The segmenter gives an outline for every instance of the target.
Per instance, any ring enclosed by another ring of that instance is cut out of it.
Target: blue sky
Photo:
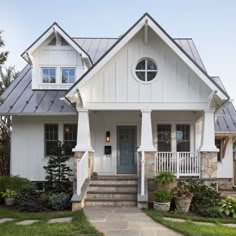
[[[15,65],[17,70],[21,70],[26,63],[19,55],[55,21],[68,33],[72,36],[115,37],[122,35],[128,28],[146,12],[147,12],[173,37],[192,37],[198,49],[209,74],[212,75],[219,75],[222,79],[231,97],[236,99],[236,74],[234,70],[236,66],[236,0],[126,0],[83,0],[68,0],[64,1],[60,0],[1,0],[0,26],[0,30],[4,30],[3,36],[6,44],[6,49],[10,51],[8,62],[9,65]]]

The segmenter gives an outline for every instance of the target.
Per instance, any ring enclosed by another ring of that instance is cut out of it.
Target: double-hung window
[[[56,68],[52,67],[48,68],[42,68],[42,82],[45,83],[56,83]]]
[[[55,151],[57,147],[58,133],[58,125],[56,124],[45,124],[45,154],[46,156],[55,155]]]
[[[75,81],[75,68],[61,68],[61,79],[62,83],[74,83]]]
[[[77,138],[77,125],[75,124],[64,124],[64,138],[65,150],[65,154],[68,155],[72,155],[72,149],[76,146]]]

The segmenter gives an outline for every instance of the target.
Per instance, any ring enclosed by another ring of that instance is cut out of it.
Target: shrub
[[[174,188],[172,192],[174,197],[183,198],[191,198],[193,195],[190,189],[189,184],[183,181],[179,181],[176,188]]]
[[[189,188],[190,190],[193,194],[193,198],[191,204],[191,211],[197,213],[203,212],[205,210],[213,207],[218,206],[221,201],[222,197],[221,197],[220,193],[217,192],[215,188],[215,185],[211,185],[211,187],[210,187],[206,185],[201,181],[197,181],[191,180],[189,182]]]
[[[50,202],[49,204],[51,209],[59,211],[60,210],[64,210],[68,208],[70,204],[70,196],[64,193],[60,193],[58,194],[52,194],[50,197]]]
[[[236,199],[234,198],[228,197],[225,199],[223,199],[220,205],[220,210],[225,214],[228,216],[233,216],[231,217],[236,218]]]
[[[43,210],[44,208],[42,202],[42,201],[40,198],[40,193],[36,191],[34,187],[32,186],[24,186],[17,195],[16,200],[16,204],[17,208],[21,211],[38,212]]]
[[[224,217],[224,215],[221,211],[219,207],[211,207],[213,208],[200,209],[199,208],[198,213],[200,216],[207,217],[216,218],[220,218]]]
[[[154,201],[159,202],[170,202],[172,198],[172,194],[169,192],[165,190],[161,190],[154,193]]]
[[[2,199],[3,198],[12,198],[16,197],[17,194],[16,191],[10,189],[6,189],[6,191],[5,192],[1,192]]]
[[[165,184],[174,183],[176,181],[176,177],[173,173],[165,171],[161,172],[159,172],[156,176],[155,174],[154,181],[156,183],[158,183],[163,185]]]

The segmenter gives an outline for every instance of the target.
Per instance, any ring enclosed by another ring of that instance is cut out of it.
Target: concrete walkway
[[[158,223],[155,222],[145,214],[139,209],[135,207],[85,207],[84,210],[85,214],[90,222],[101,232],[102,232],[107,236],[167,236],[180,236],[181,234],[175,232]]]

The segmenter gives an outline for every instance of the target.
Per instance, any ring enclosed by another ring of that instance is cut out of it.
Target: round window
[[[135,69],[136,76],[142,81],[148,82],[152,80],[156,77],[158,70],[156,63],[153,60],[149,59],[145,58],[147,59],[143,59],[138,62]]]

